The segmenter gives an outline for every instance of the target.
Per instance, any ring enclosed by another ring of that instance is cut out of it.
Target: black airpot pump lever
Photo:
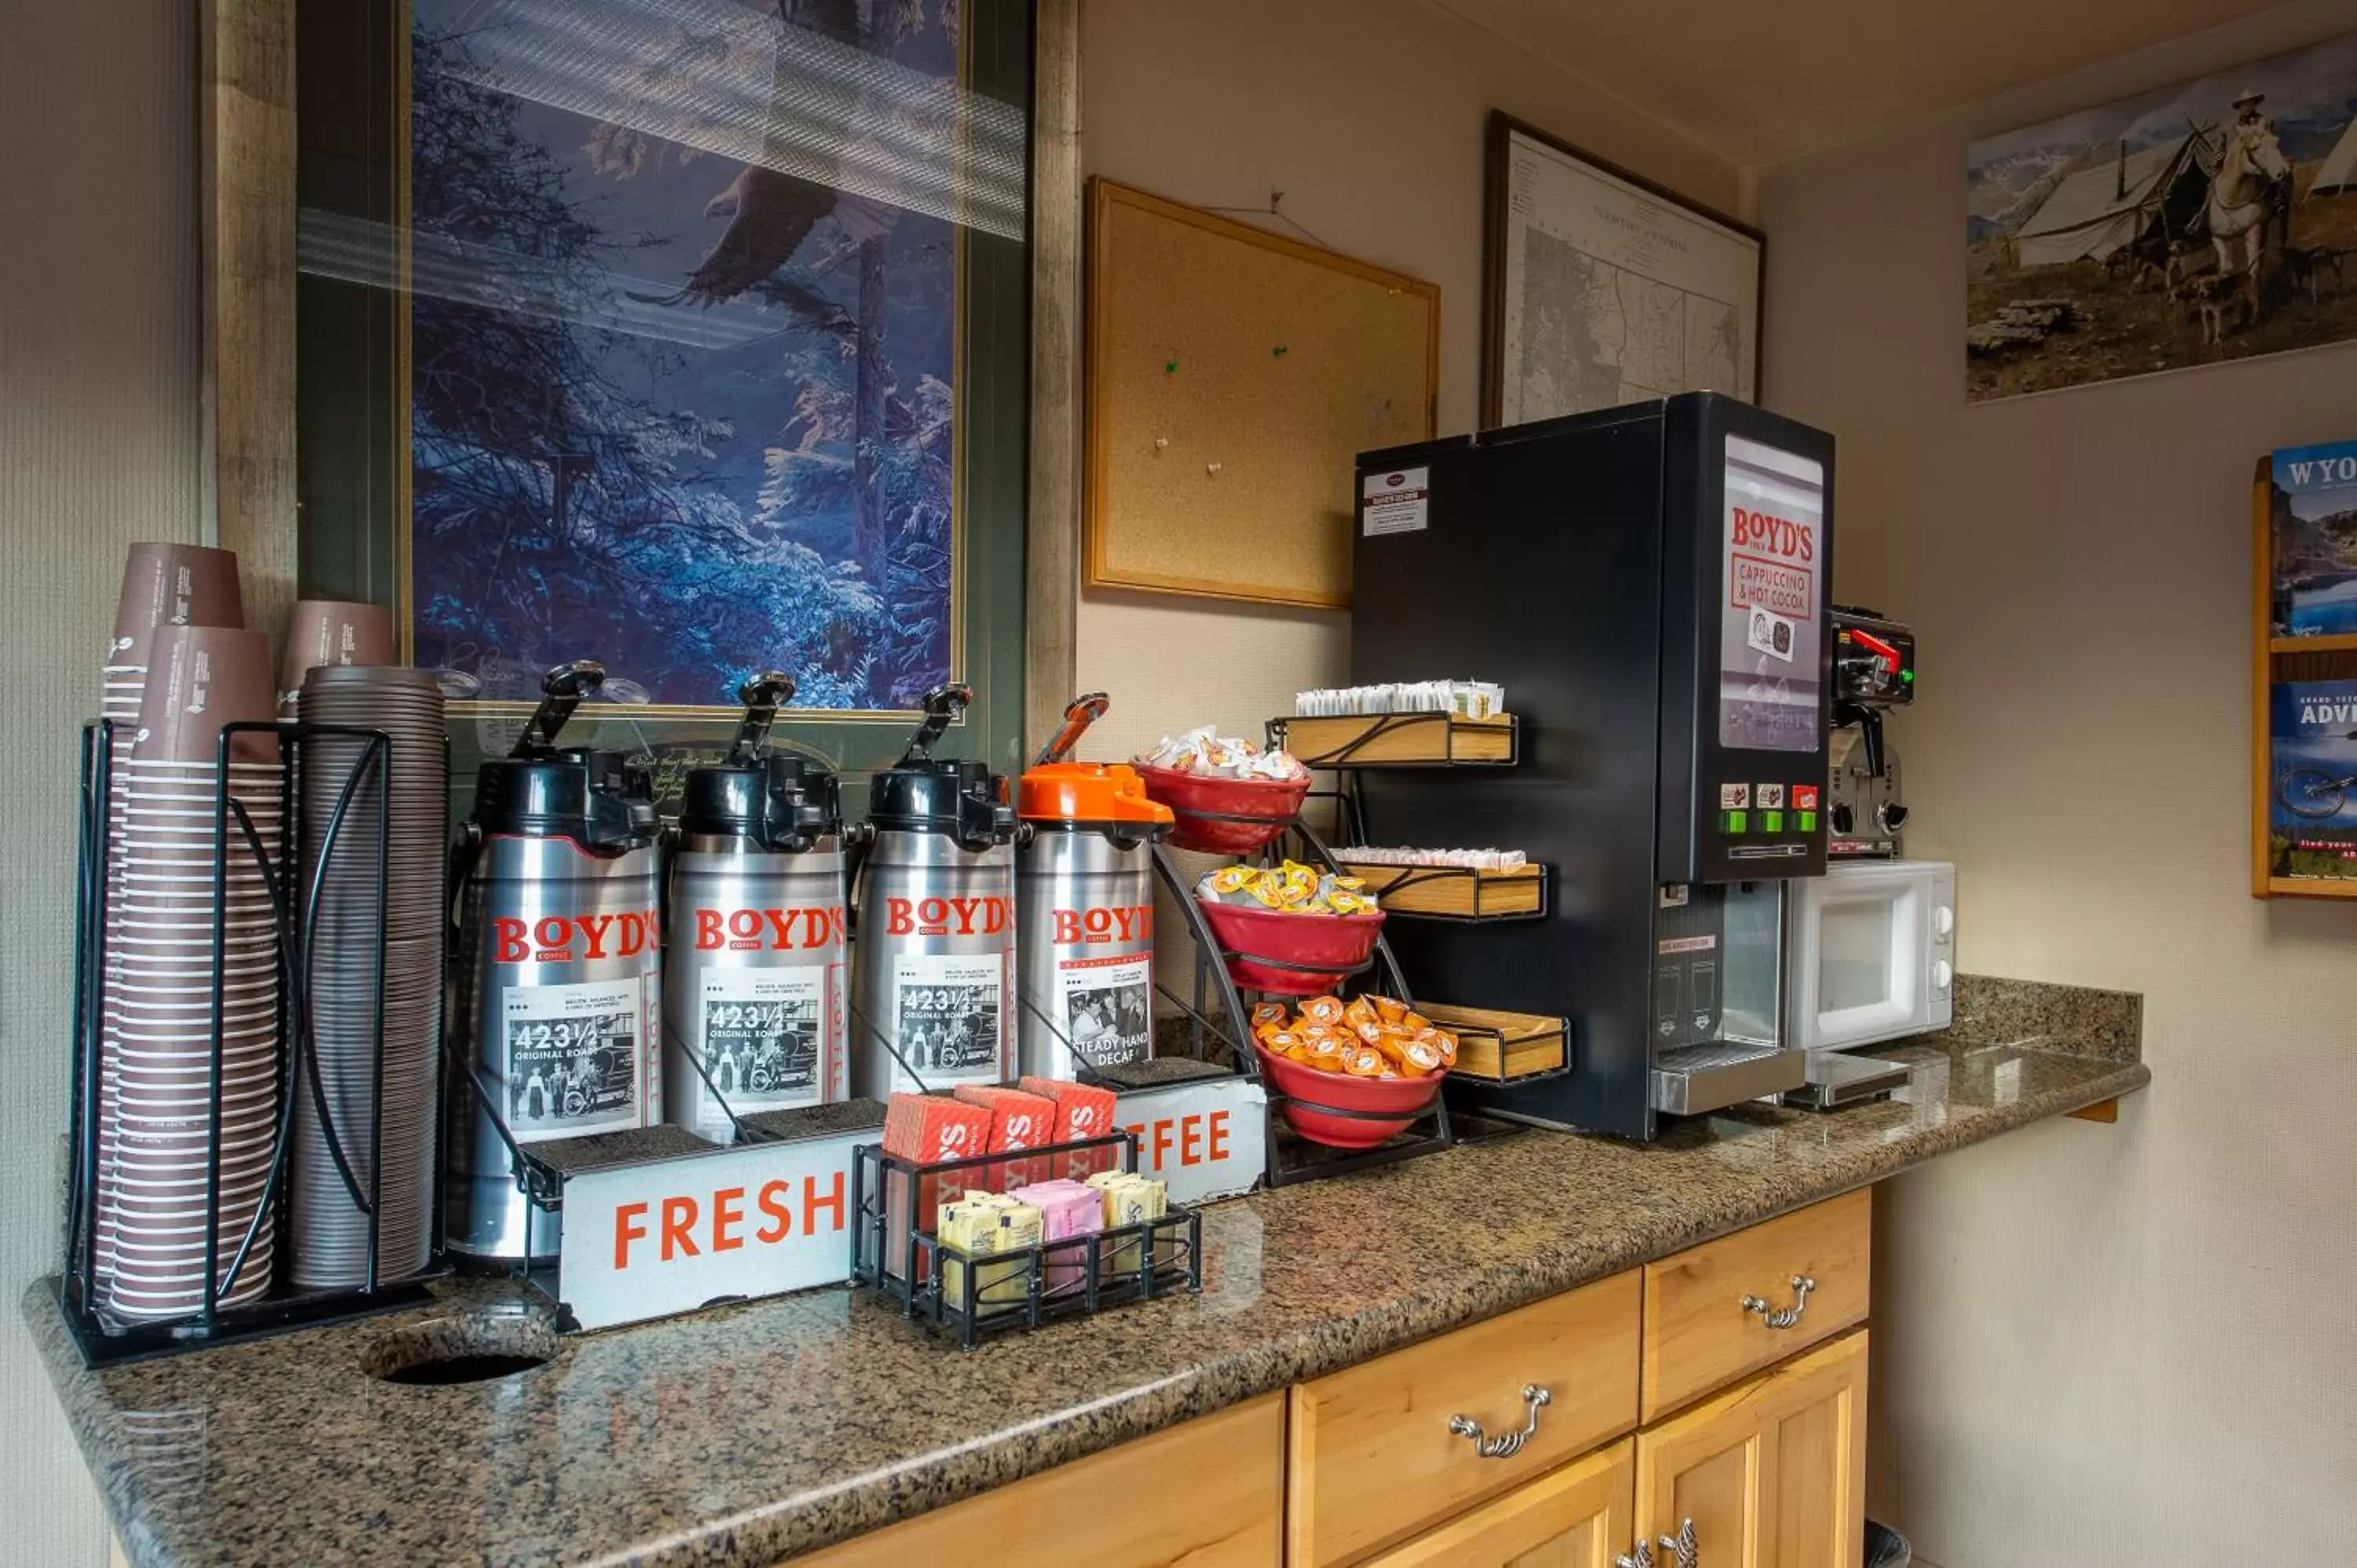
[[[511,752],[511,757],[527,758],[548,751],[583,699],[600,690],[608,676],[602,664],[593,660],[578,660],[551,667],[543,676],[543,699],[526,724]]]
[[[973,701],[973,688],[963,682],[948,682],[930,690],[924,699],[924,719],[911,737],[907,749],[897,766],[904,768],[931,760],[931,748],[964,708]]]
[[[780,709],[792,699],[798,685],[790,675],[772,670],[752,676],[740,685],[737,697],[746,709],[726,757],[729,766],[750,766],[759,760],[769,732]]]

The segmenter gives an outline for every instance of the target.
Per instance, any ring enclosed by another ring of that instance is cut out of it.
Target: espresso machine
[[[1883,716],[1889,710],[1913,703],[1916,686],[1916,639],[1910,628],[1871,609],[1835,606],[1832,614],[1834,639],[1832,729],[1829,736],[1828,856],[1836,859],[1902,857],[1901,831],[1910,811],[1902,797],[1900,763],[1884,734]]]
[[[1833,647],[1824,589],[1832,549],[1833,438],[1723,394],[1694,394],[1361,456],[1356,494],[1421,493],[1413,511],[1364,510],[1355,545],[1351,682],[1363,684],[1468,676],[1501,682],[1518,727],[1512,767],[1487,769],[1367,768],[1355,777],[1367,842],[1521,849],[1551,877],[1554,896],[1540,917],[1495,923],[1393,918],[1384,932],[1417,998],[1569,1019],[1572,1034],[1566,1069],[1504,1082],[1452,1079],[1451,1103],[1481,1117],[1650,1138],[1661,1115],[1695,1114],[1801,1087],[1806,1057],[1783,1037],[1782,958],[1787,884],[1825,869],[1826,733]]]

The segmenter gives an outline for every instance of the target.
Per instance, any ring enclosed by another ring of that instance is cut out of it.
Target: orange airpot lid
[[[1037,765],[1021,775],[1017,789],[1017,815],[1024,820],[1123,823],[1168,826],[1176,821],[1170,808],[1147,798],[1142,778],[1128,765],[1060,762]]]

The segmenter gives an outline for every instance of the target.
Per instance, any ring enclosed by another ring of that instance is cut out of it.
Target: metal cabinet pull
[[[1651,1542],[1640,1541],[1632,1552],[1625,1552],[1618,1555],[1615,1560],[1615,1568],[1655,1568]]]
[[[1521,1431],[1510,1431],[1496,1436],[1485,1436],[1481,1423],[1461,1415],[1451,1416],[1448,1423],[1449,1433],[1466,1437],[1474,1443],[1479,1456],[1485,1458],[1509,1458],[1519,1453],[1538,1431],[1541,1409],[1551,1402],[1552,1395],[1547,1389],[1529,1384],[1521,1391],[1528,1406],[1526,1425]]]
[[[1677,1536],[1662,1535],[1659,1539],[1660,1545],[1666,1551],[1674,1554],[1675,1568],[1699,1568],[1699,1553],[1694,1520],[1689,1516],[1684,1520]]]
[[[1740,1305],[1743,1312],[1759,1314],[1765,1327],[1773,1330],[1790,1329],[1802,1321],[1809,1294],[1818,1286],[1813,1277],[1797,1273],[1790,1281],[1795,1298],[1793,1305],[1788,1309],[1773,1309],[1766,1300],[1759,1296],[1747,1294],[1741,1298]]]

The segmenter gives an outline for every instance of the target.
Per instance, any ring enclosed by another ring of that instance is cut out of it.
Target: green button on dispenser
[[[1731,811],[1725,813],[1725,831],[1731,835],[1745,833],[1748,830],[1748,812],[1743,811]]]
[[[1798,813],[1798,831],[1804,832],[1815,832],[1817,824],[1817,812],[1811,811],[1803,811]]]
[[[1762,812],[1763,822],[1763,831],[1769,833],[1778,833],[1783,831],[1783,812],[1780,811],[1767,811]]]

